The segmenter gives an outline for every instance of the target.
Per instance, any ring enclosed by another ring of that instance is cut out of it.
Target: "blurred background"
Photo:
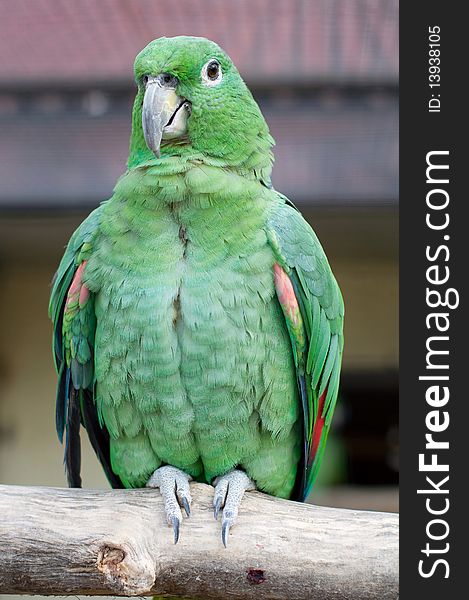
[[[275,187],[295,202],[316,230],[342,289],[346,306],[346,341],[340,399],[324,466],[310,501],[329,505],[397,511],[398,461],[398,315],[398,0],[59,0],[0,0],[0,483],[65,486],[61,449],[54,431],[55,374],[51,354],[51,325],[46,314],[51,280],[70,234],[97,203],[110,197],[116,179],[125,170],[134,87],[132,69],[135,54],[153,38],[183,34],[209,37],[221,45],[234,60],[262,109],[276,142],[273,178]],[[86,487],[108,487],[97,461],[86,444],[83,474]]]

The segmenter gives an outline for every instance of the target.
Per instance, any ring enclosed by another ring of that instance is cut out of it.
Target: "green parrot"
[[[60,440],[65,442],[65,463],[70,487],[80,487],[80,428],[83,424],[111,485],[116,488],[156,487],[163,496],[166,514],[177,543],[183,510],[190,516],[190,479],[214,485],[214,515],[222,511],[221,536],[225,546],[245,491],[256,488],[272,495],[304,501],[310,492],[322,458],[338,392],[343,345],[344,306],[340,291],[317,236],[292,203],[271,186],[273,140],[260,110],[230,58],[214,42],[201,38],[181,36],[154,40],[139,53],[134,63],[137,92],[132,114],[132,132],[126,173],[118,180],[112,196],[89,215],[72,235],[53,282],[49,311],[54,324],[53,348],[58,376],[56,423]]]

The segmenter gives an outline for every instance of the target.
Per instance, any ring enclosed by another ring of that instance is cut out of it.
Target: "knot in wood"
[[[97,561],[97,568],[104,576],[107,584],[112,591],[121,595],[131,596],[136,595],[147,595],[154,583],[156,578],[154,563],[152,559],[145,555],[141,555],[136,558],[131,547],[127,552],[122,548],[118,546],[112,546],[105,544],[99,550]]]
[[[105,546],[100,549],[98,557],[98,566],[103,567],[112,565],[115,566],[122,562],[125,558],[126,554],[121,548]]]

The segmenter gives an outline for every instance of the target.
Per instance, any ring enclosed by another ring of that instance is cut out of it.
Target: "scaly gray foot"
[[[192,501],[190,491],[189,482],[192,478],[184,472],[172,466],[164,466],[157,469],[150,478],[146,485],[147,487],[159,489],[164,501],[164,506],[168,523],[173,527],[174,535],[174,543],[178,543],[180,526],[182,519],[181,505],[183,507],[187,515],[190,516],[190,505]]]
[[[255,490],[255,484],[243,471],[235,469],[222,476],[215,479],[215,491],[213,503],[214,509],[214,517],[218,520],[218,515],[221,508],[223,508],[222,519],[222,542],[226,548],[230,529],[237,517],[240,504],[246,490]]]

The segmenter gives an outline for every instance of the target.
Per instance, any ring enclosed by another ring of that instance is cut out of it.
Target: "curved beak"
[[[161,141],[166,130],[170,133],[172,133],[171,137],[176,137],[185,133],[186,125],[186,119],[185,100],[179,97],[175,91],[178,81],[175,77],[171,77],[166,74],[162,74],[155,77],[149,77],[146,86],[143,104],[142,115],[142,124],[145,141],[147,145],[157,157],[160,157],[160,149]],[[176,120],[176,117],[179,113],[182,113]],[[176,121],[178,126],[175,131]]]

